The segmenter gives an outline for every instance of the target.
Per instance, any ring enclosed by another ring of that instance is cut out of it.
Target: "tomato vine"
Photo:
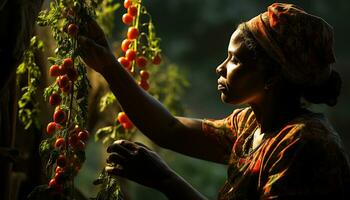
[[[87,103],[89,82],[87,78],[87,72],[84,64],[78,55],[77,40],[78,35],[84,32],[83,27],[85,21],[95,16],[95,11],[97,4],[95,1],[75,0],[56,0],[50,3],[50,10],[41,12],[38,17],[38,24],[42,26],[46,26],[50,27],[53,37],[56,41],[57,47],[55,51],[55,56],[47,58],[51,66],[49,72],[50,76],[55,79],[53,83],[44,90],[44,97],[55,110],[51,121],[46,127],[47,138],[41,142],[40,151],[42,158],[47,160],[46,168],[47,170],[47,175],[50,180],[48,184],[48,188],[53,196],[62,199],[67,199],[67,197],[74,197],[74,178],[77,174],[85,160],[85,144],[89,136],[89,132],[85,129],[87,116]]]
[[[48,185],[37,187],[30,196],[35,200],[34,193],[47,194],[47,198],[64,199],[73,199],[75,195],[74,179],[85,160],[85,146],[90,134],[86,129],[88,90],[90,86],[85,65],[79,55],[79,51],[77,47],[77,37],[85,32],[84,23],[92,18],[96,19],[107,33],[107,35],[112,33],[110,24],[113,20],[114,12],[118,9],[120,4],[113,4],[113,0],[55,0],[50,3],[50,9],[40,12],[37,22],[41,26],[48,26],[56,43],[55,55],[48,58],[50,64],[49,73],[53,81],[44,91],[44,97],[54,111],[51,121],[46,126],[46,138],[40,144],[40,155],[46,162],[46,169],[48,181]],[[161,55],[160,40],[157,36],[152,19],[146,8],[140,0],[125,0],[123,5],[126,11],[122,18],[123,23],[130,26],[120,47],[123,53],[118,60],[130,73],[142,88],[161,101],[174,113],[179,110],[180,98],[184,88],[189,85],[175,65],[169,64],[165,66]],[[138,131],[125,113],[121,111],[117,115],[112,125],[98,129],[95,135],[95,140],[102,140],[106,145],[118,139],[131,139]],[[118,178],[109,175],[104,170],[93,184],[101,186],[101,190],[95,200],[123,199]],[[110,91],[100,100],[100,111],[105,110],[107,106],[116,101],[115,97]],[[42,46],[42,42],[33,42],[33,45]],[[19,71],[23,74],[24,68],[20,66]],[[35,80],[39,79],[40,75],[36,74]],[[22,119],[35,119],[30,116]],[[33,75],[27,80],[33,80]],[[30,127],[28,120],[25,124]],[[37,87],[31,83],[30,87]],[[157,67],[160,63],[162,67]],[[31,69],[36,69],[34,65]],[[30,113],[35,114],[34,110]]]

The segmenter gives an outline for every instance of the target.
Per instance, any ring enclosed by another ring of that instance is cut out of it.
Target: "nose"
[[[226,62],[224,62],[220,64],[216,69],[216,73],[220,76],[226,77]]]

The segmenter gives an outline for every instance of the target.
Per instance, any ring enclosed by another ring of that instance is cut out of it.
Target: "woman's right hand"
[[[156,153],[152,151],[142,144],[125,140],[118,140],[108,147],[107,152],[111,153],[107,161],[109,163],[114,165],[105,168],[108,173],[126,178],[148,187],[156,189],[163,193],[171,200],[175,199],[192,200],[206,200],[206,198],[202,195],[183,179],[172,170],[168,166]]]
[[[106,163],[113,164],[113,166],[106,166],[106,171],[111,174],[123,177],[148,187],[154,188],[159,190],[162,186],[164,182],[170,179],[174,176],[173,172],[163,160],[154,152],[144,145],[140,143],[131,142],[126,140],[118,140],[108,147],[107,152],[110,153]]]
[[[107,41],[104,33],[100,27],[95,21],[91,19],[86,22],[85,26],[81,27],[81,34],[78,38],[78,42],[80,54],[86,64],[93,69],[103,75],[110,65],[111,66],[116,62],[117,62],[114,56],[111,51]]]

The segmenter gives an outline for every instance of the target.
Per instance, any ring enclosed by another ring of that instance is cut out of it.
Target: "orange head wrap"
[[[328,79],[331,73],[331,64],[335,62],[335,58],[333,48],[333,28],[326,22],[322,19],[316,16],[308,14],[303,10],[292,4],[275,3],[268,7],[267,11],[252,19],[246,23],[248,28],[258,42],[268,54],[272,58],[281,65],[283,75],[293,83],[302,86],[315,86],[321,84]]]

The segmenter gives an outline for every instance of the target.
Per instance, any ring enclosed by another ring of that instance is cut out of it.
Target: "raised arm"
[[[186,155],[199,158],[206,160],[224,163],[224,155],[225,153],[220,145],[206,136],[202,130],[202,121],[200,120],[180,117],[176,118],[158,101],[138,86],[132,77],[116,60],[109,48],[104,35],[99,26],[92,20],[87,26],[87,33],[86,37],[80,37],[79,40],[81,55],[86,64],[101,74],[108,82],[111,90],[116,96],[122,108],[140,131],[161,147],[167,148]]]

